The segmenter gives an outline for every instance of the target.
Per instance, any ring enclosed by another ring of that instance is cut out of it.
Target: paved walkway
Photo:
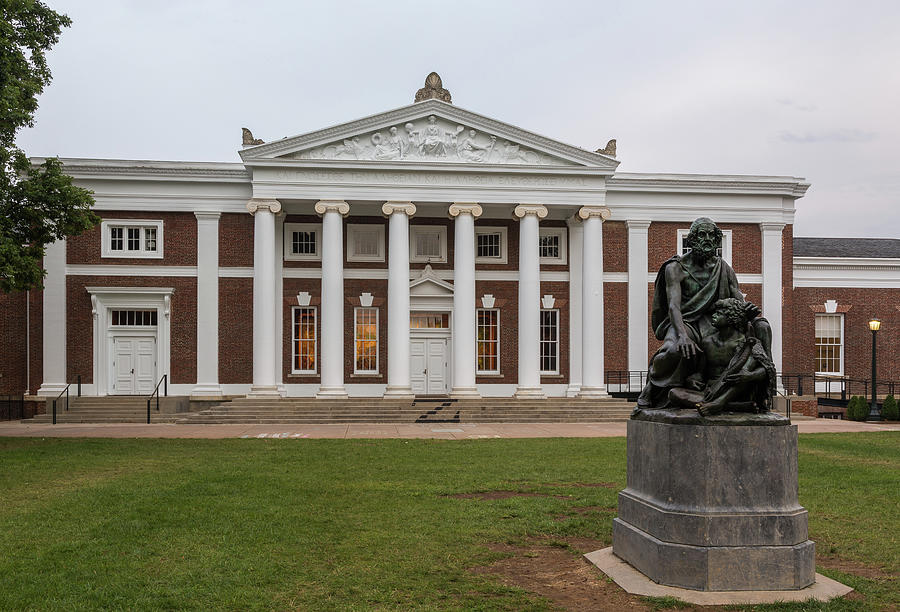
[[[283,424],[251,425],[107,424],[35,424],[17,421],[0,423],[0,437],[89,437],[112,438],[204,438],[212,439],[239,438],[412,438],[457,439],[576,437],[607,437],[626,436],[626,423],[589,423],[567,424],[562,423],[434,424],[318,424],[296,425]],[[898,423],[879,424],[827,419],[796,419],[795,423],[801,433],[900,431]]]

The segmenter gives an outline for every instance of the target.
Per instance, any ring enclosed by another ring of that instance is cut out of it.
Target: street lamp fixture
[[[876,374],[876,335],[879,330],[881,325],[881,321],[877,319],[873,319],[868,322],[869,328],[872,333],[872,378],[871,376],[872,388],[870,411],[866,420],[878,422],[883,420],[880,409],[877,404],[877,395],[876,391],[877,387]]]

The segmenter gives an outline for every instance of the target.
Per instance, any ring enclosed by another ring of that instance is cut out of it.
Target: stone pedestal
[[[619,494],[619,515],[613,526],[613,552],[657,583],[701,591],[761,591],[801,589],[815,582],[814,543],[808,539],[806,510],[798,504],[797,427],[785,422],[754,425],[675,424],[631,419],[627,432],[627,488]]]

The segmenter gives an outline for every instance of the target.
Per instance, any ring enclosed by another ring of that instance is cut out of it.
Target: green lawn
[[[6,439],[0,440],[0,610],[35,609],[544,609],[548,601],[469,570],[501,557],[488,544],[529,542],[537,538],[593,538],[609,543],[617,490],[625,486],[625,438],[455,441],[252,439],[214,440]],[[838,570],[818,569],[856,588],[863,597],[822,607],[782,606],[776,609],[870,610],[900,606],[896,576],[900,568],[900,477],[897,467],[900,433],[801,435],[800,490],[802,504],[810,510],[810,536]],[[507,490],[550,494],[486,500],[455,498],[452,493]],[[576,483],[606,483],[614,486],[584,487]],[[572,508],[598,507],[581,515]]]

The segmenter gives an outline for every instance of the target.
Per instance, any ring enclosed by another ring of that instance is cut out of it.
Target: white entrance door
[[[448,393],[448,365],[447,350],[448,342],[447,338],[412,338],[410,347],[411,383],[413,393],[417,395],[440,395]]]
[[[152,391],[156,382],[156,337],[113,337],[113,393],[126,395],[141,394],[147,394]]]

